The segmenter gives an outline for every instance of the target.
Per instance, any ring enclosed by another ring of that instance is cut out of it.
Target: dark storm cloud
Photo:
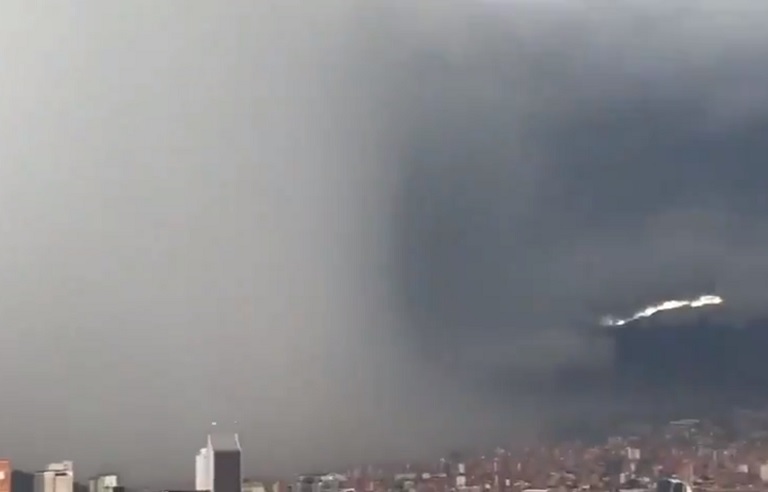
[[[715,289],[731,302],[759,305],[766,271],[762,133],[768,100],[762,62],[766,14],[763,2],[663,3],[470,2],[447,1],[393,2],[155,2],[126,3],[83,2],[74,10],[8,4],[0,17],[0,41],[13,56],[2,76],[0,196],[2,212],[0,341],[7,350],[0,367],[9,377],[4,391],[3,452],[27,469],[70,457],[81,475],[110,464],[138,482],[191,482],[193,457],[211,420],[239,423],[249,472],[290,471],[351,460],[434,453],[459,444],[497,444],[506,431],[535,430],[544,398],[528,398],[526,387],[544,387],[551,368],[599,356],[578,330],[608,310],[622,312],[664,297]],[[487,396],[502,379],[515,405]],[[572,398],[565,407],[579,412],[594,402]]]
[[[407,337],[443,345],[454,362],[471,353],[459,371],[482,372],[506,365],[521,371],[532,365],[552,366],[589,354],[591,342],[575,334],[606,311],[630,312],[648,303],[716,291],[733,304],[759,310],[766,297],[760,286],[768,273],[761,249],[766,237],[768,202],[765,192],[768,118],[765,83],[768,79],[757,28],[768,21],[765,8],[755,2],[724,5],[683,3],[636,5],[626,1],[598,6],[497,2],[441,8],[410,19],[399,24],[404,42],[391,49],[401,55],[390,67],[391,90],[403,96],[396,112],[398,143],[396,150],[402,176],[395,237],[401,260],[397,274],[400,298],[411,320]]]

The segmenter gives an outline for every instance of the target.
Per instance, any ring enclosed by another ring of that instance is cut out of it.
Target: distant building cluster
[[[338,473],[320,473],[300,476],[295,480],[274,482],[272,492],[706,492],[747,492],[768,491],[768,412],[739,412],[726,428],[700,419],[683,419],[656,426],[637,424],[631,432],[612,437],[599,444],[575,441],[515,449],[498,449],[485,455],[461,458],[458,454],[434,464],[408,464],[389,466],[361,466]]]
[[[737,412],[729,428],[699,419],[676,420],[660,426],[634,425],[631,432],[619,433],[599,444],[576,441],[509,449],[500,448],[480,456],[462,456],[458,453],[430,464],[359,465],[337,472],[327,471],[302,474],[288,479],[252,479],[243,477],[241,445],[237,434],[211,434],[196,455],[194,465],[194,490],[164,491],[126,489],[117,474],[104,474],[90,478],[85,486],[76,482],[72,460],[53,463],[32,475],[28,488],[22,488],[24,477],[13,470],[9,460],[0,460],[0,492],[147,492],[749,492],[768,491],[768,411]]]
[[[252,481],[242,480],[241,465],[241,450],[238,434],[212,434],[208,436],[207,446],[201,449],[196,458],[195,469],[195,491],[162,491],[165,492],[267,492],[263,486],[257,487]],[[44,469],[35,472],[30,476],[22,471],[14,472],[10,460],[0,460],[0,492],[153,492],[146,490],[126,489],[117,474],[103,474],[89,478],[86,486],[76,482],[73,461],[64,461],[50,464]],[[20,479],[13,480],[14,474],[18,474]]]

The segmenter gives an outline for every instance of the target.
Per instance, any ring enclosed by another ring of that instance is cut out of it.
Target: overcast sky
[[[0,8],[0,42],[5,54],[0,77],[0,343],[5,349],[0,368],[5,376],[0,451],[26,470],[73,458],[78,476],[115,469],[137,484],[192,484],[194,455],[213,420],[241,431],[248,473],[284,472],[363,459],[439,454],[458,444],[484,445],[506,433],[535,428],[537,398],[492,398],[490,382],[600,358],[582,329],[606,311],[626,313],[649,302],[715,291],[738,308],[757,313],[766,301],[768,218],[768,67],[768,5],[763,1],[520,1],[440,0],[362,2],[349,0],[83,1],[37,6],[18,0]]]

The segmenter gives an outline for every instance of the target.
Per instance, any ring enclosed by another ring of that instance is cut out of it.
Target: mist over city
[[[619,418],[682,418],[768,398],[762,352],[768,296],[768,137],[768,4],[758,0],[700,1],[362,0],[83,1],[67,4],[12,2],[0,7],[0,45],[5,49],[0,116],[0,327],[0,370],[6,375],[0,425],[0,454],[28,473],[71,459],[78,477],[110,472],[142,487],[192,487],[195,454],[204,446],[212,425],[240,436],[243,475],[283,476],[375,462],[438,460],[457,448],[484,453],[499,446],[532,445],[561,428]],[[601,332],[604,316],[629,317],[650,305],[701,296],[725,300],[690,309],[665,311]]]

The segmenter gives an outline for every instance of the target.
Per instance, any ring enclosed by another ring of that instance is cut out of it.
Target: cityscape
[[[768,410],[738,410],[721,422],[698,419],[684,419],[657,425],[628,424],[601,442],[572,440],[531,447],[496,448],[483,455],[454,452],[431,463],[360,464],[347,469],[299,474],[289,477],[267,479],[249,476],[243,466],[248,447],[242,448],[237,434],[214,433],[207,436],[207,443],[196,454],[189,473],[194,476],[194,489],[178,490],[136,488],[121,481],[119,474],[107,474],[81,479],[76,476],[74,463],[68,460],[49,464],[45,469],[29,474],[14,469],[10,460],[0,460],[0,492],[487,492],[573,492],[577,491],[626,492],[654,491],[663,492],[707,491],[724,492],[764,490],[768,483]]]

